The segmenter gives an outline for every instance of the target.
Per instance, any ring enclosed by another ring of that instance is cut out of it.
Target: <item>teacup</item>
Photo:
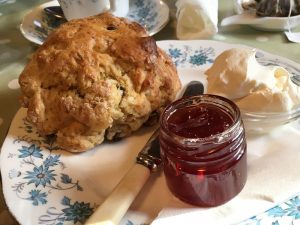
[[[58,0],[59,3],[67,20],[75,19],[84,17],[91,16],[102,13],[107,11],[110,12],[116,16],[122,17],[126,16],[129,10],[129,0]]]

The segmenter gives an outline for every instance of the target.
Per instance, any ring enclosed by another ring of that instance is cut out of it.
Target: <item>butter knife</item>
[[[118,225],[137,195],[144,185],[148,179],[151,173],[156,172],[161,163],[159,140],[158,136],[159,134],[159,129],[157,129],[150,138],[145,145],[136,158],[136,162],[116,187],[100,206],[96,210],[92,215],[87,221],[84,225]],[[203,84],[198,81],[191,81],[187,86],[184,92],[183,97],[191,96],[196,95],[203,94],[204,90]]]

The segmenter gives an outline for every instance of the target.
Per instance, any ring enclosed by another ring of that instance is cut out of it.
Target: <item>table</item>
[[[47,0],[0,0],[0,145],[1,147],[12,119],[20,106],[18,99],[20,92],[17,79],[29,58],[32,53],[39,47],[26,40],[19,31],[19,25],[24,15],[34,6],[47,2]],[[259,31],[247,26],[234,25],[229,27],[219,27],[219,32],[211,39],[232,43],[237,43],[259,48],[268,52],[286,57],[300,63],[300,45],[295,43],[289,43],[283,33],[279,32],[267,32]],[[176,39],[175,29],[176,25],[175,12],[176,14],[175,0],[165,0],[170,8],[170,21],[166,27],[160,32],[153,37],[157,40],[165,40]],[[0,224],[13,225],[18,224],[10,214],[7,209],[2,192],[2,185],[0,179]],[[234,14],[233,5],[233,1],[223,0],[219,0],[219,22],[223,18]],[[300,31],[300,26],[296,30]]]

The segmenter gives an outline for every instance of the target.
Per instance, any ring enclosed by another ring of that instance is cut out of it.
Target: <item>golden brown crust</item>
[[[84,151],[102,142],[105,137],[109,139],[126,136],[146,122],[152,112],[156,111],[170,102],[174,99],[181,86],[175,67],[171,60],[162,50],[157,47],[153,38],[148,36],[144,28],[138,24],[122,18],[118,18],[107,13],[91,17],[85,19],[73,20],[61,26],[52,33],[47,40],[36,52],[20,76],[19,81],[22,91],[21,102],[23,106],[28,108],[27,119],[35,125],[42,135],[56,134],[58,143],[61,147],[70,151]]]

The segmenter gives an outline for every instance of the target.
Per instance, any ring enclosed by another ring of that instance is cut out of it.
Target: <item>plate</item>
[[[243,13],[235,15],[225,18],[221,21],[221,26],[236,25],[236,24],[245,25],[249,25],[255,28],[260,30],[271,31],[282,31],[290,29],[288,28],[292,29],[300,25],[300,15],[289,17],[291,18],[285,17],[257,17],[254,12],[248,11],[250,12],[244,11]]]
[[[162,1],[158,0],[131,0],[130,5],[129,12],[126,18],[137,22],[144,26],[150,35],[153,35],[160,31],[168,23],[169,19],[169,9],[167,5]],[[31,11],[25,15],[20,26],[20,30],[24,37],[28,40],[39,45],[43,43],[48,36],[51,31],[56,28],[61,24],[61,21],[49,18],[43,9],[50,6],[57,6],[60,4],[55,0],[43,4],[38,6]]]
[[[268,31],[282,31],[292,29],[300,25],[300,15],[289,17],[291,18],[285,17],[260,17],[256,16],[255,6],[251,6],[246,9],[242,6],[246,3],[248,3],[252,1],[236,0],[234,6],[235,12],[238,14],[223,19],[221,22],[221,26],[225,26],[237,24],[244,25],[249,25],[254,28],[259,30]]]
[[[84,222],[93,211],[113,189],[135,162],[135,157],[155,128],[143,128],[129,137],[114,143],[104,143],[86,152],[78,154],[72,154],[61,150],[57,147],[53,138],[44,138],[38,135],[37,130],[25,121],[26,109],[21,108],[15,116],[1,150],[0,161],[3,189],[6,202],[10,211],[22,225],[29,224],[33,225],[44,224],[79,224]],[[147,224],[154,220],[160,211],[164,209],[158,217],[181,219],[180,215],[175,217],[162,213],[174,208],[183,216],[187,211],[192,210],[196,219],[190,220],[188,224],[198,224],[198,220],[207,221],[212,220],[212,224],[233,224],[248,218],[275,222],[279,217],[294,221],[295,217],[291,211],[300,207],[300,201],[296,195],[300,189],[299,175],[300,171],[299,163],[300,159],[299,145],[300,131],[300,124],[296,123],[283,126],[268,134],[257,136],[247,136],[248,154],[248,181],[242,192],[235,198],[226,204],[216,208],[199,208],[185,204],[173,197],[166,186],[162,171],[153,174],[121,222],[122,225],[130,225]],[[198,41],[161,41],[157,44],[170,55],[177,67],[183,86],[192,80],[200,80],[205,84],[206,79],[203,72],[214,62],[215,57],[225,50],[235,47],[246,47],[246,46],[230,44],[214,41],[196,40]],[[293,73],[300,73],[300,65],[287,59],[258,50],[257,59],[265,65],[277,63],[283,66]],[[212,216],[215,211],[220,215],[228,215],[225,219],[216,222]],[[258,217],[251,217],[273,207],[274,208]],[[287,209],[289,202],[293,203],[294,208]],[[278,207],[282,209],[281,214],[276,214]],[[280,204],[286,204],[285,208]]]

